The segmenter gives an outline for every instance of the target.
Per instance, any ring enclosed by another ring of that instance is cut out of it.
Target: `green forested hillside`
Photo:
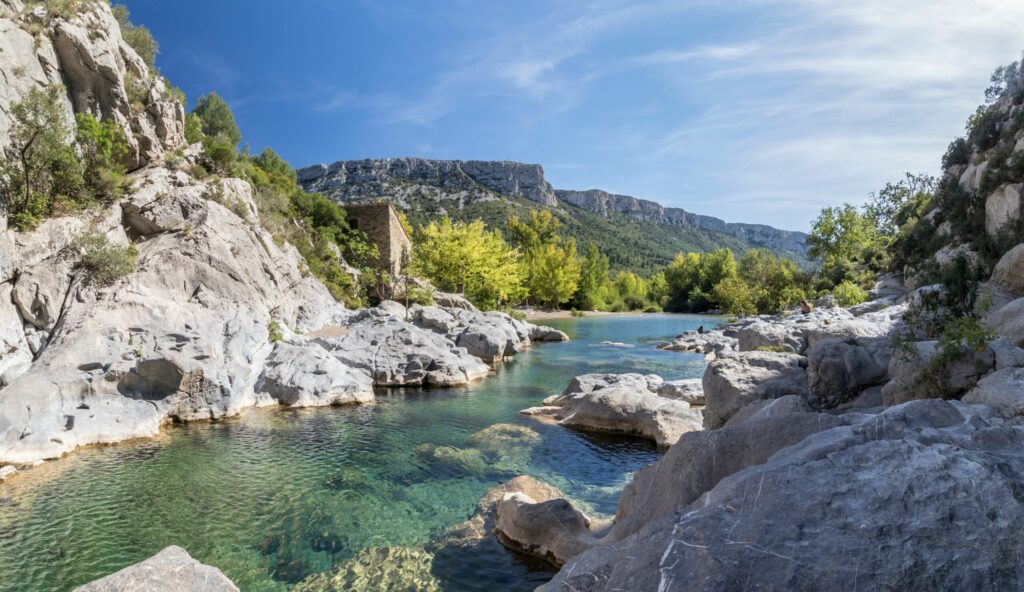
[[[589,243],[595,243],[608,258],[613,270],[626,270],[646,276],[666,266],[678,252],[705,252],[724,247],[732,249],[739,255],[751,248],[733,237],[690,227],[684,231],[679,227],[637,220],[621,215],[604,217],[564,203],[561,208],[550,209],[561,222],[566,236],[574,238],[582,249]],[[414,227],[421,227],[429,221],[446,214],[454,220],[468,221],[481,218],[488,226],[506,231],[507,219],[513,215],[523,216],[528,210],[543,209],[541,205],[521,197],[508,197],[475,200],[460,207],[456,199],[437,199],[425,196],[417,196],[409,199],[408,206],[403,208]]]

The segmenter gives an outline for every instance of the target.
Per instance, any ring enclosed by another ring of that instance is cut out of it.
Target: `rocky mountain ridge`
[[[762,247],[780,252],[806,256],[806,233],[782,230],[759,224],[729,223],[714,217],[695,214],[679,208],[670,208],[649,200],[597,190],[578,191],[554,189],[546,179],[541,165],[502,161],[431,160],[419,158],[389,158],[346,161],[315,165],[298,170],[299,183],[308,191],[318,192],[338,202],[355,202],[387,198],[400,207],[410,208],[413,195],[436,200],[453,199],[460,205],[476,201],[500,199],[505,196],[521,197],[550,208],[574,207],[607,218],[619,215],[635,220],[667,226],[680,233],[697,229],[731,238],[751,247]]]

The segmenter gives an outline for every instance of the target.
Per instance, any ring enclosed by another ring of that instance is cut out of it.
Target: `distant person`
[[[704,326],[702,324],[700,327],[699,325],[698,331],[697,329],[698,334],[704,334],[705,332]]]
[[[813,305],[810,301],[805,299],[801,303],[801,312],[804,314],[810,314],[813,310]]]

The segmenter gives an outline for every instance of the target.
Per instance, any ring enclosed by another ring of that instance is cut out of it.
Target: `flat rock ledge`
[[[152,557],[108,576],[76,588],[73,592],[239,592],[239,588],[232,583],[219,569],[201,563],[192,558],[184,549],[176,546],[169,546]]]
[[[544,399],[543,406],[524,409],[520,413],[540,419],[546,419],[565,426],[586,430],[617,433],[640,436],[654,441],[661,447],[671,446],[686,432],[703,429],[702,407],[689,404],[685,398],[696,401],[702,398],[697,393],[698,385],[688,381],[684,386],[673,382],[669,388],[659,376],[634,374],[589,374],[574,378],[561,395]]]

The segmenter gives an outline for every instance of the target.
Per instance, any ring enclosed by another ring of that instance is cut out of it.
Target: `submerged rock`
[[[197,562],[183,549],[176,546],[169,546],[149,559],[133,565],[111,575],[76,588],[74,592],[238,592],[240,591],[219,569]]]
[[[333,571],[308,577],[291,588],[291,592],[345,592],[357,590],[361,592],[389,592],[403,590],[429,592],[441,592],[441,583],[431,573],[434,555],[425,550],[416,548],[384,547],[361,550],[353,559],[345,562]]]

